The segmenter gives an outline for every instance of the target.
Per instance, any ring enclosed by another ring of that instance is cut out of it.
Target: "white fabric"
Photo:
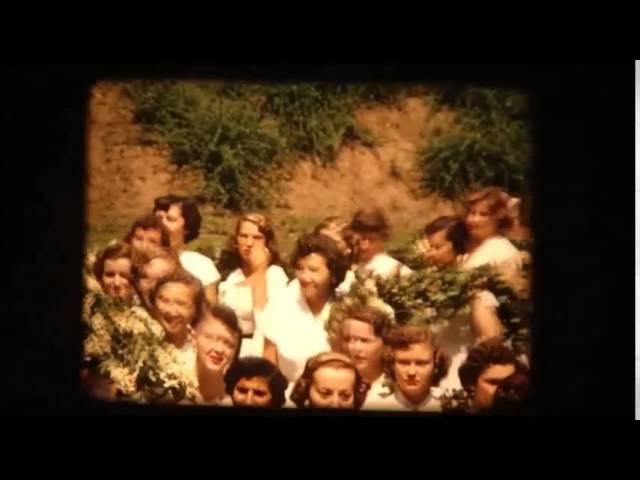
[[[371,273],[375,276],[379,276],[383,278],[387,278],[396,275],[399,269],[401,278],[409,275],[413,272],[410,268],[388,255],[387,253],[383,252],[376,255],[365,264],[360,266],[358,269],[364,273]]]
[[[458,372],[460,367],[466,359],[468,354],[468,346],[460,346],[457,350],[451,357],[451,363],[446,376],[440,381],[438,386],[443,389],[461,389],[462,387]]]
[[[225,304],[234,310],[238,318],[242,331],[246,334],[254,333],[254,339],[244,339],[240,356],[255,354],[261,357],[264,340],[260,334],[261,329],[257,324],[257,317],[254,312],[253,301],[253,295],[251,287],[246,285],[239,285],[247,279],[242,270],[238,268],[229,274],[226,280],[221,283],[219,289],[219,301]],[[271,299],[279,297],[286,288],[288,279],[283,269],[276,265],[270,265],[266,272],[267,305]]]
[[[330,351],[325,325],[328,319],[332,302],[327,302],[317,317],[313,315],[298,285],[286,289],[280,297],[271,302],[261,314],[257,315],[265,337],[276,345],[278,352],[278,365],[280,369],[290,382],[295,381],[303,372],[306,362],[311,356],[324,352]]]
[[[468,270],[489,264],[489,265],[502,266],[514,268],[522,268],[522,258],[518,249],[506,238],[502,236],[494,236],[486,240],[472,252],[464,255],[459,260],[460,267],[465,270]]]
[[[407,410],[417,412],[442,412],[442,406],[439,397],[442,393],[441,389],[434,387],[432,387],[429,394],[420,404],[416,405],[411,402],[404,396],[400,390],[396,387],[393,395],[387,397],[386,401],[381,405],[380,409],[395,410]]]
[[[392,394],[391,390],[388,384],[388,380],[383,373],[377,380],[372,383],[368,392],[364,403],[362,407],[363,410],[383,410],[388,408],[389,402],[389,398]]]
[[[206,287],[218,281],[221,277],[212,260],[206,256],[194,251],[184,251],[180,253],[179,258],[182,267],[194,276],[199,279],[203,287]]]

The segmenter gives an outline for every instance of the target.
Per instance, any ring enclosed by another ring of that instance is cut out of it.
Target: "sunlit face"
[[[251,378],[241,378],[236,384],[233,391],[232,399],[235,406],[267,407],[271,406],[272,398],[271,392],[269,388],[268,379],[264,377],[253,377]]]
[[[162,219],[163,223],[169,232],[172,246],[180,245],[184,242],[185,234],[185,220],[182,214],[182,209],[181,204],[172,204],[166,212],[162,210],[156,211],[156,215]]]
[[[150,303],[150,293],[155,287],[158,280],[163,277],[172,273],[176,267],[176,263],[166,258],[155,258],[146,264],[143,268],[139,283],[140,292],[144,300],[148,303]]]
[[[474,406],[479,410],[486,410],[492,406],[495,393],[498,386],[502,380],[515,373],[515,365],[511,364],[503,365],[491,365],[482,372],[478,378],[475,391],[474,400]]]
[[[356,379],[355,371],[351,369],[332,366],[323,366],[315,371],[309,393],[309,403],[311,407],[320,408],[354,408],[355,383]]]
[[[130,281],[132,264],[130,258],[118,258],[116,259],[108,259],[104,261],[103,271],[101,281],[102,286],[105,293],[110,296],[125,299],[130,299],[133,295],[133,288]]]
[[[365,322],[353,319],[348,319],[343,322],[342,329],[342,345],[360,373],[366,378],[376,373],[381,374],[383,369],[382,362],[383,349],[384,345],[381,337],[375,335],[374,326]]]
[[[456,254],[452,242],[446,238],[447,230],[445,229],[439,231],[434,234],[426,236],[429,243],[430,249],[427,253],[427,260],[432,264],[438,266],[445,266],[453,264],[456,259]]]
[[[428,395],[431,387],[434,371],[434,351],[432,346],[428,342],[412,343],[406,348],[393,350],[393,368],[396,385],[405,396],[411,399],[422,400]]]
[[[156,229],[144,229],[139,227],[134,230],[133,236],[131,238],[131,246],[135,249],[139,251],[146,251],[150,247],[157,246],[161,246],[162,239],[162,235],[160,230]]]
[[[324,299],[328,298],[331,288],[331,274],[328,268],[326,260],[323,256],[316,253],[311,254],[302,258],[297,262],[295,273],[300,285],[301,290],[304,297],[308,302],[320,299]]]
[[[498,234],[497,219],[495,215],[491,213],[488,201],[484,200],[475,203],[470,207],[465,218],[465,224],[471,237],[476,240],[484,240]]]
[[[158,315],[158,319],[169,336],[177,336],[186,335],[188,326],[193,322],[196,309],[195,306],[195,293],[191,287],[182,283],[174,282],[167,282],[161,286],[160,290],[156,293],[155,304]]]
[[[243,260],[248,261],[250,257],[253,248],[266,248],[266,238],[260,231],[258,226],[254,223],[249,221],[242,221],[237,234],[237,245],[238,253]]]
[[[196,350],[198,363],[208,371],[224,373],[235,358],[240,342],[239,335],[234,332],[220,320],[209,313],[210,312],[204,312],[205,317],[197,324],[193,337],[193,343]]]
[[[365,263],[372,259],[376,255],[383,252],[385,247],[385,240],[383,235],[379,233],[363,232],[358,232],[358,261],[361,263]]]

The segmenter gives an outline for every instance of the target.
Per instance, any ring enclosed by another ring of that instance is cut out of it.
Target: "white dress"
[[[233,309],[237,316],[243,333],[247,335],[253,334],[253,338],[243,337],[240,353],[240,357],[251,356],[262,356],[264,348],[264,333],[265,326],[260,323],[265,317],[254,310],[252,289],[248,285],[238,285],[247,279],[240,267],[229,274],[226,280],[219,285],[219,301]],[[288,278],[282,268],[276,265],[270,265],[266,272],[267,296],[267,307],[270,300],[279,297],[286,289]]]
[[[194,251],[182,251],[179,256],[180,263],[183,268],[195,277],[199,279],[203,287],[206,287],[220,280],[221,277],[212,260],[206,256]]]
[[[294,382],[302,373],[308,359],[317,354],[331,351],[325,326],[328,319],[332,303],[328,301],[324,306],[321,312],[316,316],[311,312],[307,303],[299,287],[287,288],[280,297],[271,302],[268,306],[258,317],[265,317],[260,321],[265,327],[264,336],[276,345],[278,352],[278,367],[290,382]]]
[[[377,254],[365,264],[360,266],[358,270],[366,274],[371,273],[375,276],[379,276],[386,279],[394,275],[399,271],[401,277],[405,277],[409,275],[413,272],[410,268],[390,256],[385,252]]]

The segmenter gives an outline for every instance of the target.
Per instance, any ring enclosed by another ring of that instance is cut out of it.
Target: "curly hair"
[[[195,199],[191,197],[171,194],[158,197],[154,200],[154,213],[160,211],[168,212],[172,205],[180,205],[181,213],[185,221],[185,226],[184,243],[187,243],[198,238],[199,236],[202,219]]]
[[[395,323],[391,308],[378,297],[371,294],[364,295],[351,293],[336,300],[332,306],[326,326],[329,344],[331,345],[333,350],[342,351],[341,339],[342,333],[342,325],[344,321],[350,318],[360,320],[373,325],[376,336],[380,336],[384,339],[387,333]]]
[[[369,207],[358,210],[353,217],[350,226],[351,230],[356,233],[377,233],[382,235],[385,240],[389,238],[390,234],[390,226],[384,213],[383,210],[378,207]]]
[[[440,216],[425,226],[423,230],[423,236],[431,236],[443,230],[446,231],[445,236],[446,240],[451,242],[454,250],[457,254],[461,254],[465,252],[465,248],[468,238],[468,234],[462,218],[458,216]]]
[[[269,390],[271,394],[271,407],[280,408],[285,404],[285,392],[288,386],[288,381],[276,365],[264,358],[260,357],[252,357],[250,356],[241,358],[231,364],[224,377],[225,385],[225,390],[228,395],[232,397],[236,384],[242,379],[246,379],[260,377],[265,378],[268,383]]]
[[[93,266],[93,272],[98,282],[102,285],[102,278],[104,271],[104,264],[106,260],[114,260],[124,258],[132,260],[132,249],[130,245],[124,242],[118,241],[113,244],[108,246],[97,254],[97,256]],[[133,264],[132,266],[132,272],[133,270]]]
[[[357,411],[362,407],[367,396],[370,385],[362,379],[357,369],[349,357],[343,354],[335,352],[325,352],[314,356],[309,359],[306,364],[303,372],[296,382],[290,395],[291,401],[299,408],[303,408],[308,407],[309,395],[313,381],[315,372],[323,367],[328,367],[352,370],[355,374],[354,399],[354,407]]]
[[[143,252],[132,251],[132,274],[135,281],[138,281],[141,277],[145,267],[152,261],[158,259],[164,259],[174,264],[176,268],[180,267],[179,258],[177,252],[167,247],[159,247],[151,246]]]
[[[170,234],[166,227],[160,218],[153,213],[148,213],[137,218],[132,225],[129,231],[125,237],[123,242],[130,244],[137,229],[148,230],[156,230],[160,231],[161,237],[161,247],[170,247]]]
[[[437,346],[433,333],[429,328],[419,326],[403,325],[391,329],[385,338],[385,344],[387,349],[383,357],[385,368],[385,372],[390,379],[395,380],[394,367],[394,350],[401,349],[407,349],[410,345],[420,343],[426,343],[433,349],[434,355],[434,370],[432,380],[432,385],[436,387],[447,374],[451,363],[451,359],[442,349]]]
[[[181,268],[179,268],[170,274],[159,279],[154,288],[150,294],[150,300],[153,307],[155,308],[158,294],[165,285],[171,283],[178,283],[188,286],[191,292],[195,310],[194,316],[190,324],[192,325],[201,317],[205,301],[204,291],[201,282],[189,273]]]
[[[335,241],[326,235],[320,234],[305,234],[298,238],[294,252],[291,259],[291,264],[294,269],[302,257],[303,258],[315,253],[323,257],[326,261],[327,267],[330,273],[330,287],[332,293],[344,280],[349,267],[344,256],[340,251]]]
[[[489,187],[480,190],[474,191],[467,195],[465,202],[467,211],[474,205],[483,201],[487,202],[490,213],[497,218],[497,230],[503,233],[507,231],[513,226],[514,220],[509,211],[509,203],[510,197],[503,189],[496,187]]]
[[[270,265],[280,265],[281,259],[278,249],[275,232],[273,225],[269,217],[258,213],[248,213],[240,216],[237,220],[234,234],[229,237],[225,250],[223,251],[225,267],[227,270],[231,271],[242,266],[242,260],[238,252],[238,247],[237,238],[243,222],[249,222],[257,226],[258,230],[265,238],[265,244],[270,253]]]
[[[501,338],[495,337],[481,342],[470,350],[464,362],[459,368],[458,373],[463,388],[469,393],[475,389],[479,378],[483,371],[492,365],[514,365],[517,373],[528,375],[528,367],[518,360],[514,351],[503,343]]]

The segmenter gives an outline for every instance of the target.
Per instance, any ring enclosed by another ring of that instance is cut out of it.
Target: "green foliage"
[[[324,162],[331,161],[343,141],[357,141],[370,146],[375,145],[375,138],[370,131],[356,123],[353,113],[356,106],[376,101],[389,101],[399,96],[400,87],[370,86],[366,85],[352,86],[325,84],[284,84],[262,85],[229,83],[185,82],[136,82],[126,85],[134,106],[136,122],[143,127],[145,143],[169,145],[173,161],[178,165],[194,165],[202,170],[206,180],[209,199],[220,206],[234,210],[266,208],[272,203],[277,169],[296,159],[295,152],[316,155]]]
[[[510,192],[522,194],[527,191],[526,178],[532,150],[528,121],[528,110],[527,97],[516,92],[476,88],[466,88],[459,90],[443,90],[438,96],[440,104],[449,104],[458,114],[457,124],[437,137],[425,148],[419,152],[418,163],[423,173],[423,184],[426,189],[437,193],[448,199],[458,199],[471,188],[493,185],[502,187]]]

